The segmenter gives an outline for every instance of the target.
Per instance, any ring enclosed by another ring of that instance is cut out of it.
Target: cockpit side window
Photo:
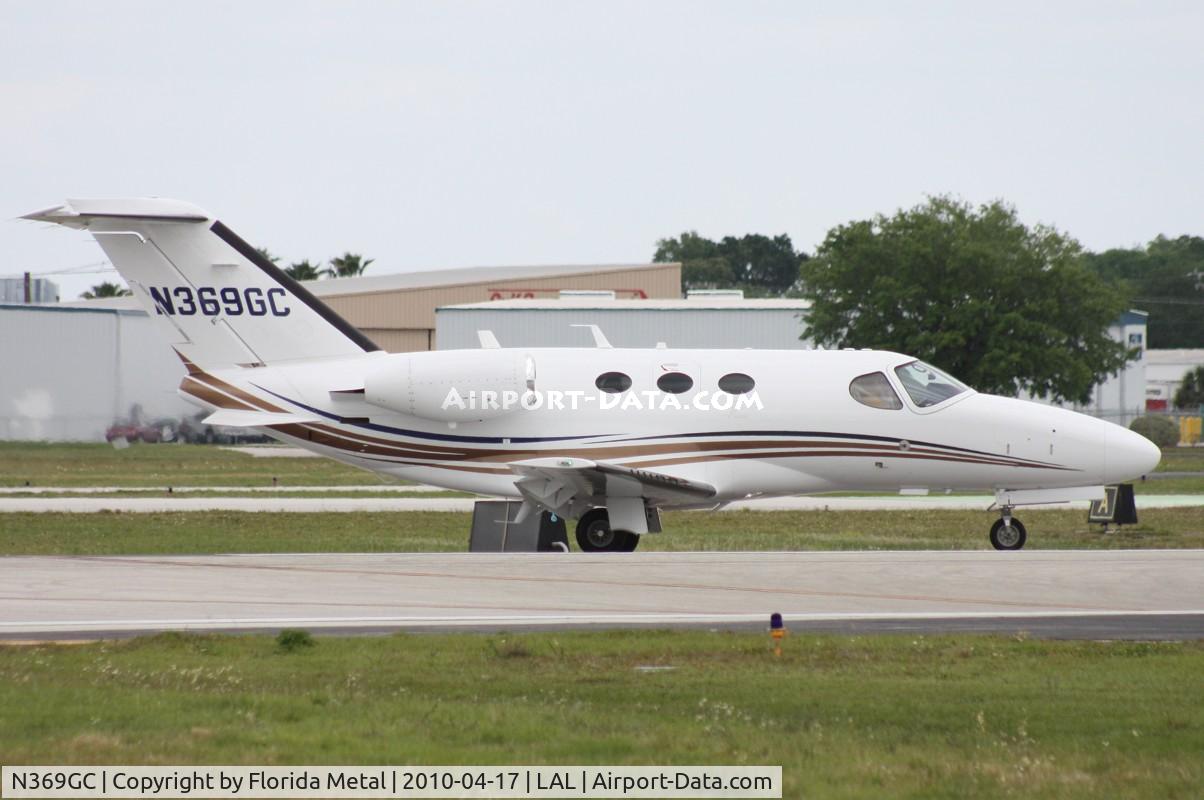
[[[924,408],[934,406],[962,393],[967,391],[968,387],[947,374],[921,361],[913,361],[895,368],[895,372],[908,395],[917,407]]]
[[[875,408],[890,410],[898,410],[903,408],[902,402],[890,384],[885,374],[881,372],[875,372],[856,377],[851,382],[849,388],[850,395],[860,403]]]

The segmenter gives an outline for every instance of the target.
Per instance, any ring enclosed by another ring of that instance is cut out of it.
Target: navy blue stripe
[[[1039,466],[1061,466],[1055,464],[994,453],[916,440],[872,435],[809,431],[722,431],[667,434],[620,438],[608,438],[597,445],[654,440],[711,437],[805,437],[828,439],[848,439],[896,444],[905,441],[912,445],[939,448],[951,451]],[[368,423],[349,423],[351,427],[439,441],[494,444],[575,441],[617,436],[622,434],[603,434],[553,437],[503,437],[471,436],[431,433]],[[342,417],[284,396],[257,384],[252,385],[280,399],[336,422],[344,422]],[[739,449],[737,444],[730,449]]]
[[[1001,454],[905,438],[858,434],[811,431],[782,431],[764,430],[762,431],[724,431],[669,434],[625,438],[611,441],[642,441],[660,439],[715,437],[763,437],[767,436],[778,437],[804,437],[874,441],[896,444],[905,441],[912,445],[940,448],[977,455],[1043,465],[1049,463],[1028,459],[1022,459]]]
[[[280,399],[328,419],[351,427],[408,436],[416,438],[441,441],[480,443],[493,444],[555,442],[596,438],[615,434],[575,436],[545,437],[509,437],[469,436],[435,433],[398,428],[372,423],[344,423],[341,416],[305,404],[284,396],[258,384],[251,384]]]

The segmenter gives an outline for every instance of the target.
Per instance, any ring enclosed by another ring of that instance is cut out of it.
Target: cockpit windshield
[[[968,391],[968,387],[949,375],[936,368],[917,360],[895,368],[895,372],[908,395],[916,406],[923,408],[934,406],[962,393]]]

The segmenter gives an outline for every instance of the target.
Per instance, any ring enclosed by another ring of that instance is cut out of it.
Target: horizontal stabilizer
[[[125,199],[73,199],[67,204],[44,209],[22,216],[27,220],[49,222],[76,228],[88,228],[92,221],[104,219],[157,222],[187,222],[196,223],[205,222],[210,218],[207,213],[193,205],[179,201],[156,198],[129,198]]]
[[[321,422],[321,418],[313,415],[276,412],[271,412],[229,409],[220,409],[207,417],[202,421],[208,425],[227,427],[265,427],[277,425]]]
[[[224,224],[193,204],[161,198],[75,199],[25,215],[24,219],[53,223],[90,232],[166,340],[178,353],[205,369],[331,358],[355,358],[381,350],[367,337]]]

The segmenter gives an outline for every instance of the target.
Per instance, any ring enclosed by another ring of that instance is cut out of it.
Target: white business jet
[[[1011,512],[1017,506],[1102,498],[1104,485],[1134,479],[1155,469],[1161,453],[1150,441],[1115,424],[1040,404],[978,393],[943,372],[908,356],[886,351],[611,349],[595,328],[598,348],[502,348],[484,331],[481,349],[390,354],[383,351],[215,218],[190,204],[164,199],[75,200],[25,217],[90,231],[161,329],[188,369],[178,391],[210,412],[209,424],[255,428],[281,440],[374,472],[462,491],[522,499],[524,515],[537,512],[578,519],[576,539],[584,551],[633,551],[642,535],[660,530],[659,510],[717,508],[737,499],[853,490],[916,493],[940,490],[991,490],[1001,515],[989,531],[996,549],[1019,550],[1026,542],[1026,529]]]

